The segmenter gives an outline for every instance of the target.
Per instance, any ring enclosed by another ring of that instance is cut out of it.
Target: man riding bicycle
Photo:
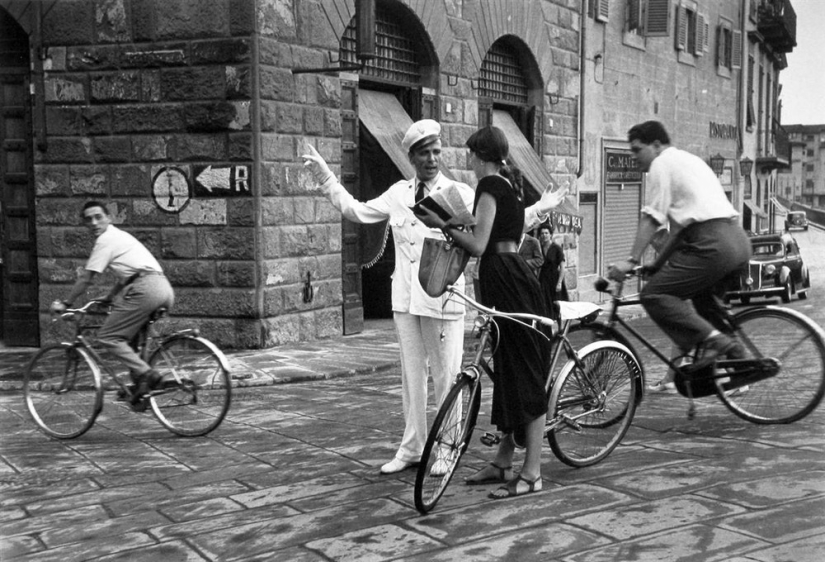
[[[117,282],[104,300],[111,301],[120,295],[97,334],[99,343],[128,368],[135,386],[131,405],[139,410],[143,395],[160,383],[160,375],[147,364],[130,345],[131,341],[155,310],[161,307],[171,307],[174,301],[174,293],[158,262],[145,246],[130,234],[114,226],[107,208],[99,201],[89,201],[83,206],[82,214],[84,222],[96,239],[93,249],[84,269],[65,300],[52,303],[51,312],[61,313],[83,294],[92,283],[96,275],[108,269],[116,276]]]
[[[737,221],[738,214],[728,199],[717,177],[706,163],[696,156],[671,146],[668,134],[660,122],[648,121],[632,127],[628,133],[632,151],[643,172],[648,172],[646,195],[635,240],[628,259],[611,266],[608,275],[612,280],[621,281],[640,261],[643,253],[661,227],[669,224],[671,240],[658,260],[665,263],[649,280],[641,291],[640,300],[647,313],[684,354],[693,348],[699,348],[693,370],[711,365],[720,356],[735,358],[743,354],[739,344],[723,333],[725,325],[720,314],[717,287],[725,277],[745,266],[752,254],[749,239]]]

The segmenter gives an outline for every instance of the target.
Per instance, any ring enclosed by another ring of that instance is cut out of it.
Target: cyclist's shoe
[[[656,383],[652,385],[648,385],[647,388],[648,392],[653,393],[674,394],[678,393],[674,382],[666,382],[663,380],[661,380]]]
[[[130,402],[133,410],[138,411],[145,411],[146,407],[144,396],[156,387],[161,380],[161,375],[151,368],[149,371],[139,376],[135,382],[135,388]]]
[[[724,334],[719,333],[707,338],[699,344],[695,360],[688,370],[693,371],[697,371],[713,365],[719,357],[738,354],[740,359],[745,354],[740,344]]]

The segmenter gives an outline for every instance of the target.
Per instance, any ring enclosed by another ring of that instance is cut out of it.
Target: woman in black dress
[[[562,248],[553,241],[553,231],[551,225],[544,223],[539,228],[539,239],[544,259],[539,275],[540,284],[545,294],[549,307],[558,299],[557,288],[561,274],[561,267],[564,260],[564,254]]]
[[[476,191],[474,213],[477,223],[472,231],[461,231],[446,223],[433,213],[420,217],[429,226],[443,229],[474,256],[481,256],[479,275],[482,304],[504,312],[524,312],[548,316],[538,280],[518,252],[524,221],[524,205],[520,193],[507,178],[508,170],[504,162],[509,150],[507,139],[499,128],[486,127],[473,134],[466,143],[470,150],[470,163],[479,181]],[[489,495],[496,500],[541,490],[541,450],[547,403],[545,387],[547,373],[548,346],[539,334],[514,322],[503,319],[498,322],[500,330],[499,344],[494,357],[494,380],[492,422],[507,436],[501,441],[494,461],[467,480],[468,484],[502,482],[507,483]],[[523,438],[526,454],[520,474],[513,477],[512,461],[516,444],[512,435],[517,432]]]

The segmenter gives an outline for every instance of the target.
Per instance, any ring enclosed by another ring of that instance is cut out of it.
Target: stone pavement
[[[108,396],[103,412],[89,433],[71,442],[51,440],[38,431],[28,418],[18,389],[0,393],[0,561],[130,560],[357,561],[477,561],[509,560],[555,562],[640,561],[821,562],[825,557],[825,412],[821,406],[805,420],[786,426],[757,426],[734,417],[716,398],[701,399],[696,419],[686,420],[686,400],[675,395],[646,396],[622,445],[601,464],[577,470],[565,466],[546,447],[543,457],[543,492],[496,502],[485,497],[494,486],[464,486],[461,480],[492,457],[492,451],[474,439],[443,499],[429,516],[419,516],[412,504],[413,470],[382,477],[376,468],[392,456],[402,431],[395,336],[390,323],[377,323],[360,335],[266,351],[229,353],[234,371],[242,376],[226,421],[207,438],[180,439],[165,431],[150,414],[134,414]],[[477,434],[489,428],[490,384],[487,380]],[[665,347],[667,342],[644,318],[636,323]],[[661,375],[650,356],[643,356],[651,380]],[[0,355],[3,366],[14,363],[6,351]]]

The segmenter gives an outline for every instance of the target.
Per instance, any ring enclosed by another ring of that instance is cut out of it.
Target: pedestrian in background
[[[444,229],[460,245],[476,256],[482,256],[479,273],[482,304],[503,312],[523,312],[548,316],[537,278],[518,252],[518,244],[523,232],[525,214],[522,193],[509,179],[509,170],[505,163],[509,147],[503,132],[495,127],[485,127],[472,134],[466,143],[470,150],[470,164],[479,181],[476,191],[474,214],[477,222],[471,231],[460,231],[427,209],[421,219],[432,227]],[[547,373],[546,364],[549,347],[540,335],[530,328],[511,321],[499,321],[499,343],[493,357],[494,379],[492,421],[505,436],[500,442],[495,460],[467,480],[469,484],[501,482],[506,484],[490,494],[491,499],[500,499],[542,490],[541,469],[541,450],[547,403],[545,388]],[[516,445],[515,433],[521,435],[519,441],[527,450],[520,474],[514,475],[512,463]]]
[[[519,244],[518,252],[529,266],[534,275],[538,278],[544,261],[544,259],[539,241],[528,233],[524,233]]]
[[[539,239],[544,261],[539,276],[541,286],[549,307],[553,305],[559,297],[558,291],[562,273],[562,266],[565,259],[562,247],[553,240],[553,228],[546,223],[539,226]]]

